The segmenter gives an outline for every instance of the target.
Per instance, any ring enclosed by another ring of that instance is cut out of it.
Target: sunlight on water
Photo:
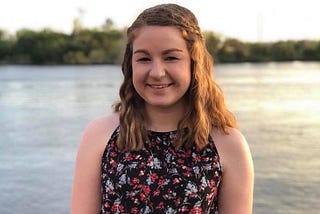
[[[320,195],[320,160],[319,156],[320,148],[319,142],[320,136],[320,63],[270,63],[261,65],[247,64],[241,65],[217,66],[216,76],[226,94],[228,104],[235,113],[239,120],[240,128],[244,133],[248,141],[253,154],[256,181],[255,194],[254,213],[316,213],[320,210],[320,206],[317,199]]]
[[[70,195],[76,149],[83,129],[90,120],[100,115],[111,111],[110,106],[117,99],[121,76],[120,66],[0,66],[0,193],[0,214],[18,213],[31,214],[69,213]],[[255,182],[254,213],[261,214],[277,213],[290,214],[300,213],[315,214],[320,210],[319,200],[320,196],[320,143],[320,63],[292,62],[294,63],[230,64],[216,65],[215,76],[225,93],[227,103],[239,120],[239,127],[246,137],[252,152],[255,168]]]
[[[281,109],[284,111],[290,112],[291,111],[304,111],[316,109],[320,109],[320,101],[315,101],[309,100],[301,102],[301,100],[287,100],[283,101],[279,101],[276,103],[265,103],[263,107],[267,110],[276,111],[281,105]]]

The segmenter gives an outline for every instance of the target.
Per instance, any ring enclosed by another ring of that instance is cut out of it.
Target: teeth
[[[165,88],[169,86],[170,85],[166,84],[164,85],[149,85],[153,88],[160,89]]]

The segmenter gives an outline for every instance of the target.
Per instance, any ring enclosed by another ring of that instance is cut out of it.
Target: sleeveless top
[[[131,151],[121,150],[117,147],[116,142],[119,132],[118,126],[109,140],[102,157],[101,173],[102,195],[101,213],[144,213],[195,213],[218,213],[218,193],[220,184],[222,177],[222,170],[217,150],[211,137],[209,137],[206,147],[202,150],[198,150],[194,147],[189,149],[177,149],[172,145],[178,131],[162,132],[148,131],[148,139],[144,144],[144,148],[139,151]]]

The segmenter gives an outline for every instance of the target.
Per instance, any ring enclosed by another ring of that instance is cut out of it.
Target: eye
[[[170,61],[178,60],[178,58],[173,56],[169,56],[165,58],[165,60]]]
[[[150,61],[150,58],[146,57],[140,57],[142,58],[138,58],[137,61],[139,62],[143,62]]]

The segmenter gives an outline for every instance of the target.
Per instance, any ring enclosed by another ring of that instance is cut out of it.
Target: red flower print
[[[189,212],[189,208],[186,206],[182,206],[181,211],[182,212]]]
[[[149,186],[144,185],[143,184],[142,189],[145,194],[145,195],[149,195],[150,194],[150,190]]]
[[[182,148],[176,149],[172,140],[176,137],[176,132],[150,132],[142,150],[132,152],[130,151],[119,149],[116,144],[120,128],[117,128],[106,145],[101,164],[101,181],[102,191],[101,214],[114,213],[131,213],[135,214],[142,213],[191,213],[195,214],[206,213],[217,213],[218,209],[218,202],[219,186],[222,179],[222,170],[218,154],[214,143],[209,136],[207,146],[202,150],[198,150],[194,147],[187,149]]]
[[[173,184],[177,184],[181,182],[180,181],[178,178],[174,178],[173,180]]]
[[[139,209],[137,207],[133,207],[132,209],[131,207],[130,213],[135,214],[139,213]]]
[[[133,159],[132,155],[127,155],[126,158],[127,161],[132,161]]]
[[[150,177],[152,182],[155,182],[156,179],[158,179],[158,175],[156,173],[152,173]]]
[[[191,209],[190,212],[192,214],[201,214],[202,213],[202,209],[199,207],[195,207]]]
[[[161,186],[165,183],[165,180],[163,179],[159,179],[158,181],[158,185]]]
[[[113,204],[111,208],[112,212],[123,212],[124,210],[124,209],[123,205],[118,204],[114,204],[114,206]]]
[[[159,206],[156,206],[156,209],[160,210],[164,209],[164,204],[165,203],[161,202],[157,205]]]
[[[161,190],[157,189],[153,192],[153,196],[159,196],[160,195],[160,191]]]
[[[137,178],[133,178],[132,181],[133,185],[134,183],[135,185],[140,183],[140,180]]]

